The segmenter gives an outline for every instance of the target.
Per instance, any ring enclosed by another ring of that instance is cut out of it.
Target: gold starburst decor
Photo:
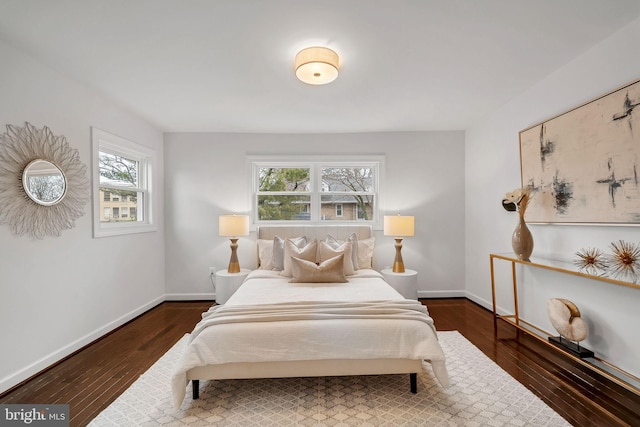
[[[609,262],[610,274],[614,277],[629,281],[636,282],[640,273],[640,245],[619,240],[620,241],[611,243],[611,248],[613,252],[610,256]]]
[[[0,224],[7,224],[16,235],[29,235],[40,240],[46,236],[59,236],[62,230],[74,228],[76,219],[84,214],[84,207],[90,199],[89,184],[86,167],[80,160],[78,150],[70,148],[64,136],[55,136],[48,127],[38,128],[26,122],[24,126],[6,125],[7,132],[0,135]]]
[[[580,271],[584,271],[588,274],[595,275],[600,274],[608,268],[608,263],[604,253],[600,249],[594,248],[583,248],[574,254],[579,258],[573,262]]]

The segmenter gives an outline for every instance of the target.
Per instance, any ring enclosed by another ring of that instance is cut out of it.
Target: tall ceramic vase
[[[527,226],[523,215],[519,215],[519,221],[512,235],[512,247],[514,252],[518,259],[529,261],[534,247],[534,242],[532,234]]]

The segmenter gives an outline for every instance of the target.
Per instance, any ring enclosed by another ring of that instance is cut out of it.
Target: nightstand
[[[417,288],[417,272],[413,270],[405,269],[405,272],[401,273],[392,272],[392,269],[383,269],[381,273],[386,281],[397,291],[407,299],[418,299]]]
[[[229,273],[226,269],[215,272],[215,284],[216,304],[225,304],[228,299],[232,296],[241,285],[251,270],[249,269],[243,269],[238,273]]]

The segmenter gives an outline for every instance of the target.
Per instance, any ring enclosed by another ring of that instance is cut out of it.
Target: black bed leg
[[[199,399],[199,380],[192,380],[192,394],[193,400],[195,400]]]
[[[417,394],[417,373],[410,373],[410,385],[411,393]]]

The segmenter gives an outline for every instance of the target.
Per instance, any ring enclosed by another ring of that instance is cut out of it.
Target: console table
[[[633,288],[640,289],[640,284],[628,282],[605,276],[589,274],[579,270],[573,263],[534,257],[527,261],[521,260],[514,254],[490,254],[491,287],[492,291],[492,301],[494,321],[494,329],[497,334],[497,320],[501,319],[552,347],[558,349],[555,345],[551,344],[547,338],[553,334],[541,329],[520,317],[517,287],[518,285],[516,270],[516,265],[520,264],[525,266],[550,270],[563,274],[569,274]],[[596,356],[592,358],[579,358],[568,352],[562,351],[565,355],[585,366],[590,368],[631,391],[640,394],[640,378],[635,376]],[[494,265],[495,260],[511,262],[512,287],[514,310],[512,314],[501,315],[497,313]]]

